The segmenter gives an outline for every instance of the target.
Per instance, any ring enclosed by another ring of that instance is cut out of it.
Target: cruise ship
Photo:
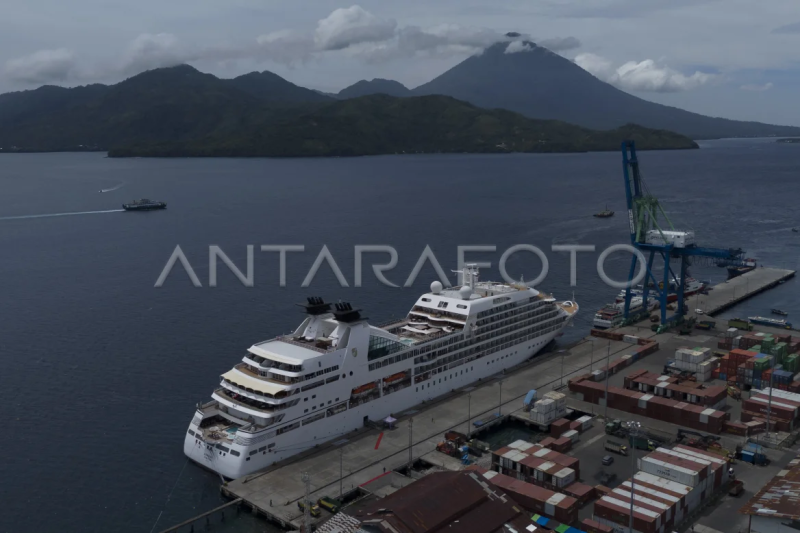
[[[624,301],[621,303],[608,304],[596,312],[593,321],[593,327],[597,329],[610,329],[622,325],[624,318]],[[642,310],[642,296],[634,296],[631,300],[629,311],[631,313],[635,313]],[[648,298],[647,310],[651,311],[658,306],[658,302],[652,298]]]
[[[390,415],[396,416],[413,406],[492,375],[529,359],[562,333],[579,309],[575,301],[559,301],[525,285],[479,281],[477,265],[469,264],[460,272],[462,286],[445,290],[440,282],[431,283],[431,291],[419,297],[405,318],[375,327],[348,303],[327,304],[320,298],[311,298],[303,305],[307,317],[292,334],[256,343],[247,350],[241,362],[222,375],[210,402],[198,405],[185,437],[184,453],[195,462],[230,479],[241,477]]]

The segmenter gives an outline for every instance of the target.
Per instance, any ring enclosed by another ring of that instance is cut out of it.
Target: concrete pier
[[[699,308],[707,315],[715,315],[754,295],[777,286],[782,282],[793,277],[796,272],[792,270],[769,268],[758,268],[739,276],[731,279],[714,286],[708,295],[695,295],[688,298],[688,309],[691,316],[696,316],[695,310]]]
[[[408,465],[411,457],[415,460],[425,457],[427,463],[435,464],[447,470],[460,467],[452,460],[442,464],[442,456],[430,455],[447,430],[476,433],[473,421],[485,420],[499,411],[504,416],[515,414],[515,418],[525,419],[526,415],[521,412],[523,398],[530,389],[537,389],[540,393],[565,387],[569,377],[586,373],[606,365],[607,360],[615,360],[631,348],[629,343],[587,337],[569,347],[539,356],[524,364],[430,402],[421,404],[397,415],[396,429],[386,431],[377,446],[379,431],[371,429],[354,431],[333,443],[326,444],[313,451],[289,459],[264,471],[226,483],[221,490],[228,497],[242,500],[247,507],[288,529],[300,529],[303,517],[296,503],[303,498],[305,490],[301,477],[305,471],[310,475],[311,497],[314,501],[323,496],[335,497]],[[795,275],[791,270],[760,268],[718,285],[708,294],[690,298],[688,306],[692,316],[698,307],[707,315],[718,313]],[[649,320],[638,325],[619,329],[623,332],[658,341],[668,346],[676,341],[674,331],[658,335],[650,331]],[[411,432],[412,454],[408,454],[409,432]],[[595,309],[583,309],[583,313],[593,313]],[[408,428],[413,417],[413,429]]]

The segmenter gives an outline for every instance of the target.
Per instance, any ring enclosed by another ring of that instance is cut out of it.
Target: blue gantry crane
[[[649,315],[648,302],[652,295],[660,305],[661,317],[659,332],[681,322],[687,311],[685,307],[685,282],[688,268],[693,257],[707,257],[732,265],[745,264],[744,251],[740,249],[709,248],[697,246],[693,231],[676,231],[657,198],[648,192],[641,175],[634,141],[622,141],[623,169],[630,230],[631,244],[645,256],[646,260],[641,307],[631,313],[632,287],[627,287],[624,305],[625,324],[636,322]],[[671,279],[675,282],[677,297],[677,307],[674,315],[667,317],[667,303]],[[657,255],[663,263],[663,272],[659,280],[653,269]],[[634,254],[628,278],[630,284],[634,280],[638,259]],[[679,260],[679,272],[677,276],[670,265],[670,258]]]

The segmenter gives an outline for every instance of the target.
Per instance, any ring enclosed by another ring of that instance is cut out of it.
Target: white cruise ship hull
[[[324,419],[317,423],[302,426],[286,434],[270,439],[275,445],[272,449],[259,451],[264,445],[266,439],[260,441],[259,436],[269,434],[269,428],[253,436],[251,444],[230,444],[224,446],[238,452],[237,456],[206,443],[187,432],[184,445],[184,453],[193,461],[230,479],[235,479],[268,467],[275,463],[326,442],[345,437],[349,432],[364,427],[365,418],[374,421],[380,421],[391,414],[395,416],[414,406],[498,373],[507,368],[515,366],[534,356],[561,333],[571,320],[567,320],[559,330],[474,360],[442,373],[432,379],[417,385],[413,384],[397,392],[349,409],[337,415],[326,424]],[[199,415],[190,423],[189,430],[197,434]]]

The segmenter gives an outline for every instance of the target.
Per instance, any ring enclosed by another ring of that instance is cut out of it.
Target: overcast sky
[[[231,77],[254,70],[270,70],[302,86],[335,92],[359,80],[379,77],[397,80],[412,88],[429,80],[510,31],[517,31],[569,58],[598,77],[640,97],[710,115],[800,126],[800,0],[407,0],[396,2],[362,0],[358,4],[329,0],[29,0],[7,4],[0,19],[0,92],[34,88],[45,83],[71,86],[96,82],[113,83],[146,69],[186,62],[221,77]]]

